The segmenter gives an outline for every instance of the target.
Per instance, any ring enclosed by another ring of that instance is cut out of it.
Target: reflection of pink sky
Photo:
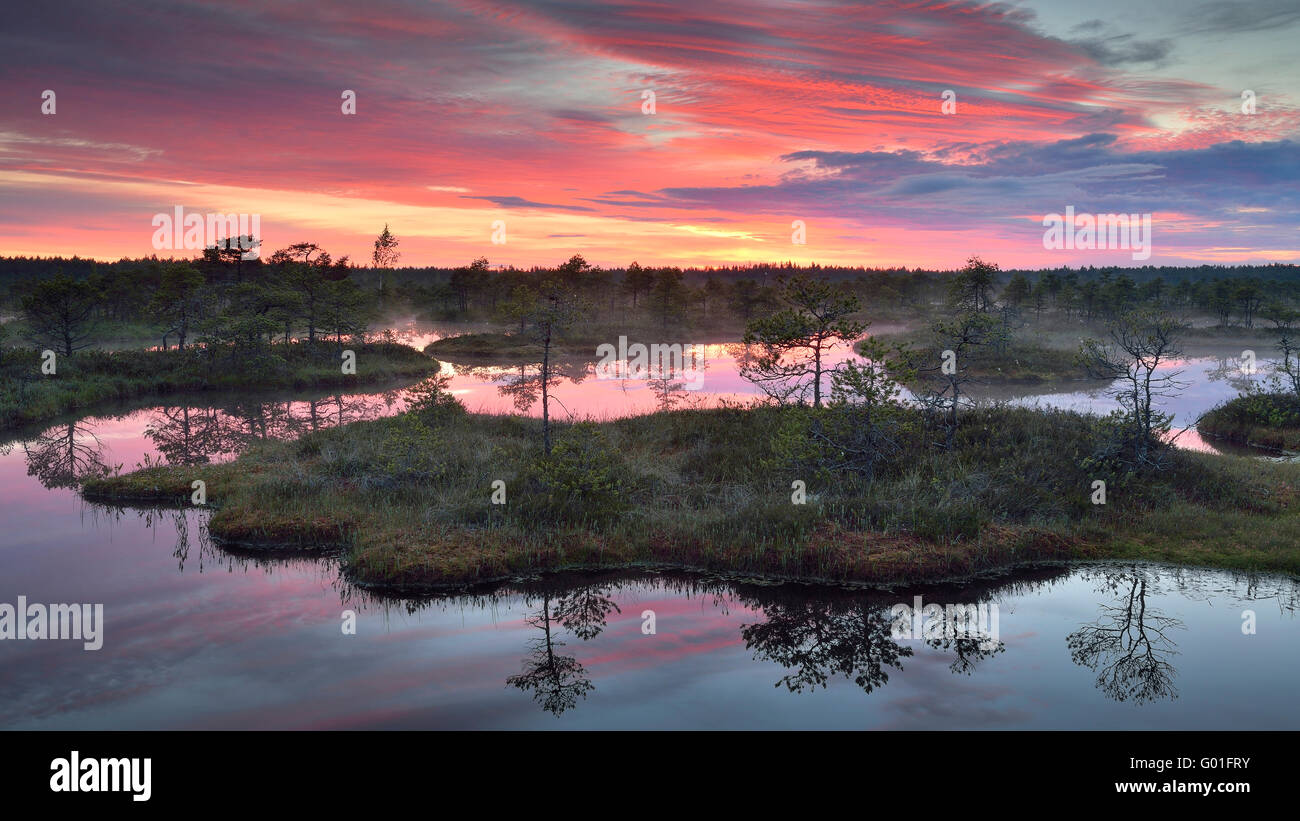
[[[655,412],[661,408],[661,398],[651,380],[631,378],[609,379],[598,377],[594,361],[584,364],[582,381],[562,380],[552,391],[552,396],[576,418],[611,418]],[[681,386],[671,391],[675,408],[710,408],[725,402],[748,402],[761,397],[761,391],[740,375],[735,344],[701,344],[692,346],[698,370],[692,372],[689,360],[686,372],[674,372],[671,380]],[[442,374],[450,375],[452,392],[470,411],[492,413],[518,413],[511,397],[502,395],[499,389],[510,377],[519,375],[519,368],[495,367],[474,368],[474,373],[458,373],[456,363],[443,362]],[[832,367],[855,355],[849,345],[838,345],[825,359],[826,367]],[[527,410],[528,415],[541,416],[540,400]],[[823,376],[823,389],[829,386],[829,377]],[[699,384],[699,389],[687,389],[687,384]],[[620,360],[626,373],[627,360]],[[563,410],[552,410],[559,416]]]
[[[1194,428],[1187,429],[1175,429],[1170,431],[1170,438],[1174,440],[1177,446],[1190,450],[1207,453],[1220,453],[1221,451],[1202,438],[1198,431]]]
[[[221,553],[203,553],[197,540],[203,513],[187,512],[192,543],[184,572],[177,572],[170,518],[162,528],[148,528],[141,514],[76,516],[79,503],[69,491],[53,491],[44,498],[62,502],[53,528],[35,532],[22,525],[29,512],[17,504],[0,513],[0,527],[29,534],[0,553],[0,578],[17,579],[32,601],[101,601],[105,606],[104,649],[90,655],[66,642],[5,642],[0,675],[0,691],[23,694],[0,707],[0,725],[33,720],[64,727],[266,727],[354,727],[399,722],[501,691],[508,707],[530,715],[536,708],[525,695],[504,689],[507,676],[517,673],[539,631],[523,620],[539,605],[512,594],[487,607],[437,604],[410,615],[400,606],[341,600],[333,585],[334,566],[310,559],[276,562],[266,571]],[[623,612],[612,614],[602,635],[586,643],[556,626],[561,652],[577,656],[599,688],[620,673],[652,666],[660,671],[741,642],[739,623],[757,619],[748,609],[643,582],[613,593]],[[342,638],[338,625],[344,608],[359,611],[358,637]],[[0,473],[7,485],[22,468],[21,451],[0,457]],[[660,634],[648,637],[640,633],[640,613],[649,607],[658,613]]]
[[[259,438],[293,436],[345,422],[396,414],[406,409],[403,389],[391,389],[386,392],[323,397],[317,400],[250,401],[210,412],[238,435],[234,449]],[[576,383],[564,378],[553,390],[553,419],[615,418],[659,411],[661,395],[647,379],[598,379],[594,362],[582,363],[583,378]],[[99,444],[105,464],[128,470],[159,453],[144,432],[164,419],[160,408],[177,408],[167,405],[130,412],[120,416],[90,416],[76,422],[78,441]],[[757,388],[738,374],[737,345],[709,344],[696,346],[703,369],[700,390],[680,388],[671,392],[675,408],[709,408],[725,402],[747,403],[762,397]],[[520,414],[512,397],[501,394],[501,387],[519,368],[470,366],[469,371],[443,361],[442,372],[450,377],[452,393],[472,412]],[[1167,365],[1167,369],[1182,369],[1191,386],[1182,396],[1166,404],[1176,414],[1176,430],[1188,427],[1196,416],[1237,393],[1229,382],[1210,380],[1207,375],[1218,365],[1214,358],[1191,358]],[[1020,404],[1060,407],[1104,413],[1115,406],[1103,387],[1089,390],[1016,397],[999,389],[997,395]],[[1202,439],[1193,428],[1177,438],[1178,446],[1215,453],[1216,448]],[[852,356],[848,346],[838,346],[827,359],[832,367]],[[534,417],[541,416],[541,401],[535,401],[524,413]],[[234,450],[212,452],[213,461],[230,458]],[[432,338],[438,336],[437,330],[418,329],[412,332]],[[28,484],[22,481],[15,491],[24,491]],[[1268,365],[1261,360],[1261,373]]]

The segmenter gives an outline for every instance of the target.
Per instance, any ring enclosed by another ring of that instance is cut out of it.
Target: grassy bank
[[[1204,416],[1198,424],[1198,429],[1201,434],[1239,444],[1285,450],[1300,450],[1300,398],[1294,394],[1274,393],[1258,393],[1243,395],[1213,409]]]
[[[344,347],[356,353],[355,374],[343,374],[340,348],[329,343],[268,346],[255,353],[237,355],[226,349],[191,348],[184,351],[84,351],[56,358],[56,373],[44,376],[41,371],[42,360],[39,351],[7,349],[0,353],[0,430],[55,418],[67,413],[87,410],[102,403],[151,395],[231,389],[341,387],[421,376],[437,370],[437,362],[408,346],[388,343],[348,344]]]
[[[472,415],[455,408],[359,423],[253,448],[233,464],[151,468],[86,484],[86,498],[117,503],[188,502],[193,479],[206,480],[213,537],[240,545],[341,548],[348,576],[362,584],[399,589],[459,585],[566,568],[659,565],[807,580],[899,582],[948,577],[1032,560],[1125,558],[1300,573],[1300,518],[1294,510],[1299,467],[1176,451],[1169,471],[1126,478],[1093,459],[1101,433],[1095,419],[1061,411],[995,408],[967,413],[951,452],[933,447],[935,432],[919,414],[900,410],[892,419],[897,448],[868,475],[836,469],[807,433],[822,424],[803,408],[689,410],[561,427],[552,456],[541,455],[537,420],[506,416]],[[1094,506],[1090,499],[1093,479],[1108,481],[1107,504]],[[806,482],[806,504],[792,503],[792,481]],[[493,482],[505,482],[505,504],[493,504]]]
[[[538,355],[540,348],[524,335],[499,332],[473,332],[436,340],[425,347],[423,352],[429,356],[449,361],[486,360],[505,362],[530,362]],[[555,345],[555,352],[568,354],[583,353],[594,356],[595,347],[567,340]]]
[[[984,382],[998,384],[1038,384],[1088,379],[1086,373],[1077,361],[1078,342],[1075,338],[1073,347],[1058,347],[1041,344],[1036,336],[1032,339],[1022,336],[1011,341],[1001,350],[988,346],[974,346],[963,356],[971,378]],[[908,345],[916,362],[926,367],[941,362],[942,350],[935,346],[929,334],[924,331],[914,331],[902,334],[882,335],[878,338],[887,343],[900,343]]]
[[[591,361],[597,360],[596,349],[603,344],[617,345],[620,336],[627,337],[629,343],[690,344],[734,343],[744,335],[744,327],[736,323],[719,321],[705,332],[697,328],[677,323],[664,327],[656,323],[620,324],[584,323],[569,329],[553,343],[553,351],[559,355]],[[436,340],[424,348],[425,353],[436,358],[452,361],[471,360],[487,360],[507,362],[533,361],[541,350],[527,335],[512,331],[472,331]]]
[[[95,328],[95,332],[89,341],[91,348],[99,350],[140,349],[155,346],[161,344],[161,335],[157,329],[157,322],[142,321],[123,321],[99,324]],[[33,335],[30,325],[20,317],[3,322],[7,338],[12,341],[30,339]],[[175,345],[175,335],[169,341]]]

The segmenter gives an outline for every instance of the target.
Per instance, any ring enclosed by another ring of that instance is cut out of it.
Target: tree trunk
[[[543,360],[541,372],[541,383],[543,418],[544,452],[548,457],[551,452],[551,442],[549,420],[549,351],[551,344],[550,334],[548,332],[543,344]]]

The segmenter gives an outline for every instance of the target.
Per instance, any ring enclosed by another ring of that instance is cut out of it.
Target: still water
[[[399,385],[358,395],[243,395],[128,407],[62,422],[0,445],[0,602],[103,603],[104,647],[88,652],[76,641],[0,640],[0,728],[723,728],[1300,728],[1288,683],[1300,681],[1300,586],[1295,579],[1140,565],[1042,566],[963,584],[869,591],[659,573],[554,576],[440,598],[412,600],[378,597],[348,587],[331,558],[228,552],[206,541],[203,511],[126,511],[84,503],[74,491],[80,479],[150,461],[192,463],[229,458],[252,441],[398,412],[405,406]],[[700,390],[593,379],[589,363],[575,363],[557,396],[570,413],[598,418],[752,396],[752,389],[736,373],[736,347],[708,346],[706,381]],[[996,641],[899,636],[890,607],[917,602],[996,607]],[[1221,357],[1199,357],[1177,365],[1193,385],[1171,408],[1182,425],[1237,391],[1239,378]],[[500,387],[512,371],[446,364],[456,392],[472,411],[517,412]],[[1101,386],[1037,395],[1005,390],[992,398],[1106,411],[1109,402]],[[355,614],[355,635],[343,630],[349,611]],[[1192,434],[1179,444],[1210,448]]]

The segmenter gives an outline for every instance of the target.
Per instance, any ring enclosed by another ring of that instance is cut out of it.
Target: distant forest
[[[1126,266],[1092,266],[1025,269],[1005,268],[1002,273],[1009,277],[1019,272],[1033,280],[1041,273],[1063,277],[1073,273],[1082,282],[1108,273],[1127,276],[1139,285],[1160,278],[1167,283],[1211,281],[1215,279],[1248,279],[1285,284],[1300,283],[1300,264],[1273,263],[1268,265]],[[206,259],[148,257],[105,262],[79,257],[50,257],[0,256],[0,293],[6,292],[13,283],[31,279],[42,279],[62,273],[75,279],[84,279],[96,274],[107,276],[122,270],[134,271],[160,267],[169,263],[186,262],[202,267],[206,264],[214,269],[228,267],[228,263]],[[832,280],[847,280],[862,277],[940,276],[958,270],[898,267],[842,266],[812,264],[802,265],[788,262],[750,265],[678,267],[687,282],[702,282],[710,276],[726,278],[775,278],[785,274],[805,273]],[[425,284],[448,281],[461,267],[429,266],[403,266],[384,271],[388,281],[394,284]],[[363,281],[369,277],[378,282],[380,273],[371,266],[351,265],[352,276]],[[494,273],[538,273],[556,270],[542,266],[525,268],[505,267],[489,269]],[[271,264],[259,258],[241,263],[254,278],[261,268]],[[603,269],[618,279],[627,273],[627,266]]]
[[[305,330],[307,339],[363,333],[373,320],[402,313],[437,321],[517,321],[518,308],[543,278],[561,280],[589,306],[587,319],[640,320],[662,328],[704,322],[739,327],[775,308],[781,282],[800,275],[837,284],[858,299],[866,316],[920,319],[943,304],[956,271],[782,264],[706,267],[643,267],[634,261],[624,268],[603,269],[576,255],[549,268],[493,267],[485,257],[458,267],[379,267],[354,265],[345,257],[335,259],[318,245],[304,241],[262,259],[244,260],[235,248],[209,249],[196,259],[145,258],[103,262],[82,258],[0,257],[0,311],[25,319],[29,330],[59,324],[62,346],[71,351],[91,342],[66,333],[70,313],[85,322],[134,324],[144,334],[162,333],[162,345],[194,339],[274,339]],[[1055,314],[1087,321],[1111,318],[1138,306],[1195,313],[1214,318],[1220,326],[1255,327],[1256,318],[1300,305],[1300,266],[1289,264],[1000,269],[990,260],[988,283],[1002,307],[1021,316]],[[8,341],[14,345],[32,334],[16,326]]]

